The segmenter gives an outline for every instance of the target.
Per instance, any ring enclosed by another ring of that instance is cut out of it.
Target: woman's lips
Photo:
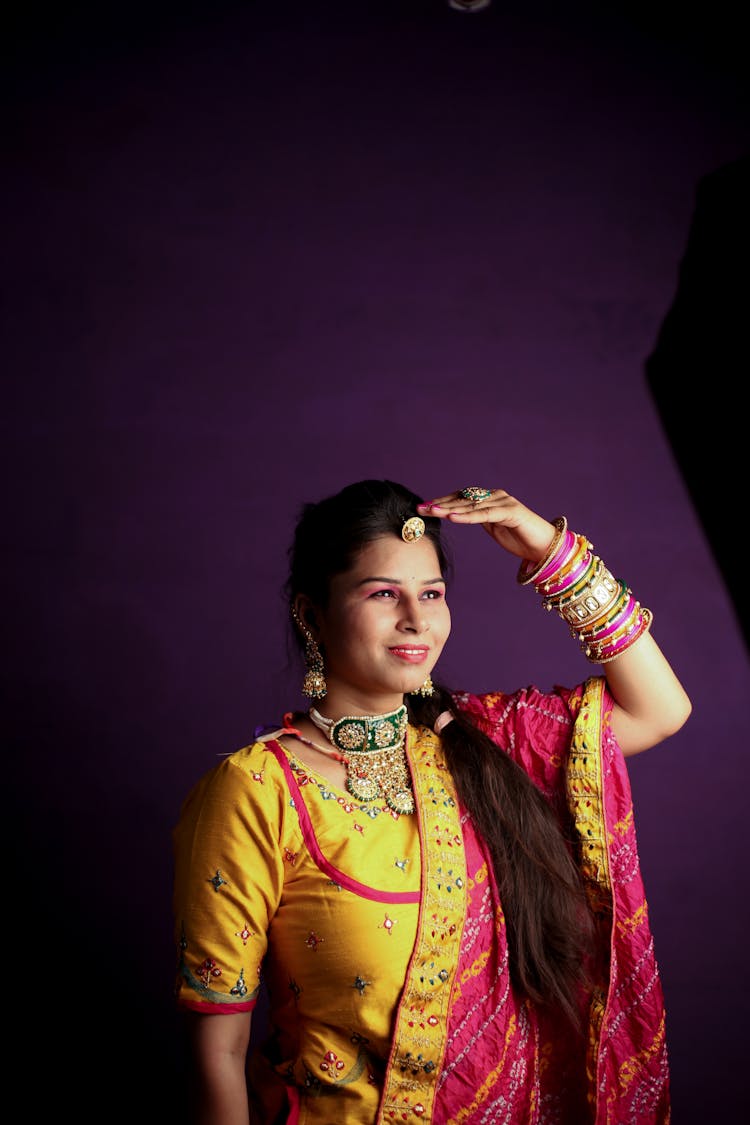
[[[425,646],[408,646],[404,645],[391,647],[389,650],[393,655],[409,663],[420,663],[425,660],[429,652],[429,648]]]

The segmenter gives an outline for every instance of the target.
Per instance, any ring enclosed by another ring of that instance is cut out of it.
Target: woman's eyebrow
[[[358,587],[371,582],[383,582],[399,586],[403,584],[401,579],[384,576],[374,575],[362,579],[357,585]],[[433,585],[439,583],[445,584],[445,579],[441,576],[428,579],[421,582],[422,586]]]

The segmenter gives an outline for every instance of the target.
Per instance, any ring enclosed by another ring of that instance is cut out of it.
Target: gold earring
[[[302,693],[312,699],[320,699],[325,697],[327,693],[327,685],[324,670],[324,664],[321,652],[310,630],[301,620],[295,609],[292,609],[292,616],[305,641],[305,659],[307,670],[302,683]]]
[[[324,666],[321,653],[314,639],[310,638],[310,641],[306,648],[306,660],[308,664],[308,669],[303,679],[302,688],[302,693],[312,699],[320,699],[325,697],[327,693],[327,685],[324,672]]]
[[[423,697],[429,697],[435,694],[434,685],[430,675],[428,675],[423,683],[420,687],[409,694],[416,695]]]

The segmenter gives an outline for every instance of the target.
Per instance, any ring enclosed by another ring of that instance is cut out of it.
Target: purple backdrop
[[[34,1106],[70,1108],[76,1121],[179,1120],[180,1055],[172,1002],[170,833],[183,796],[199,774],[299,701],[297,665],[289,667],[281,593],[288,541],[299,505],[364,476],[391,476],[430,496],[473,482],[507,488],[550,517],[564,512],[655,612],[654,632],[692,695],[695,713],[682,733],[630,764],[644,872],[668,1007],[676,1122],[729,1121],[746,1100],[743,1035],[748,1008],[745,853],[748,662],[734,608],[650,395],[643,368],[674,295],[700,178],[737,159],[746,145],[747,119],[735,34],[640,16],[638,5],[603,16],[587,3],[560,17],[538,5],[525,17],[498,3],[474,15],[435,2],[186,4],[178,17],[163,7],[109,6],[107,22],[91,8],[16,27],[6,119],[3,345],[5,389],[8,782],[5,801],[14,846],[5,877],[13,938],[6,978],[30,1018],[13,1071]],[[576,682],[592,671],[565,630],[514,583],[515,567],[483,534],[452,534],[454,636],[438,672],[446,683],[476,690]]]

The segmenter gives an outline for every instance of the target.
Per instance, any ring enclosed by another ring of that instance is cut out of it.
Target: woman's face
[[[333,577],[327,608],[315,612],[318,639],[323,650],[328,693],[323,709],[327,712],[382,713],[400,706],[405,693],[418,689],[436,664],[450,632],[451,621],[437,555],[431,540],[424,538],[409,544],[391,534],[374,540],[362,549],[349,572]]]

